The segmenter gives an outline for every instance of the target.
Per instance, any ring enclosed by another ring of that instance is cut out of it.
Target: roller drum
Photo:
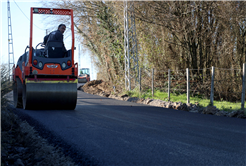
[[[17,108],[23,108],[22,103],[22,84],[19,78],[16,78],[16,80],[13,85],[13,95],[14,107]]]
[[[78,81],[78,83],[86,83],[87,81],[87,79],[85,78],[79,78]]]
[[[74,110],[76,106],[77,98],[77,83],[27,83],[23,85],[23,105],[24,109],[50,109],[69,110]]]

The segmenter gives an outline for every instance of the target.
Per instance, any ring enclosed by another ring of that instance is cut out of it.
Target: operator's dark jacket
[[[58,30],[51,32],[50,34],[45,36],[44,38],[44,42],[43,42],[45,46],[49,41],[56,41],[54,40],[61,41],[63,44],[63,51],[64,53],[67,52],[67,51],[64,45],[63,40],[63,34]]]

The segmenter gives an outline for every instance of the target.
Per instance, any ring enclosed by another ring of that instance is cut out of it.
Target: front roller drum
[[[76,106],[77,98],[77,82],[75,83],[63,83],[55,83],[29,82],[25,84],[23,84],[23,90],[22,94],[23,106],[24,109],[37,109],[42,110],[40,109],[65,110],[74,110]]]

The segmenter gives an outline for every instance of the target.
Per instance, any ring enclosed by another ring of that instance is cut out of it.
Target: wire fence
[[[141,68],[139,75],[139,89],[141,93],[149,91],[151,88],[152,96],[154,97],[156,92],[167,92],[166,100],[171,101],[173,96],[182,95],[186,95],[187,103],[197,102],[193,100],[195,96],[197,100],[200,99],[206,99],[209,101],[209,105],[214,105],[214,101],[226,101],[234,103],[238,103],[241,107],[241,109],[244,109],[245,97],[245,68],[246,68],[244,63],[242,69],[227,69],[211,67],[212,68],[198,69],[194,69],[174,70],[162,71],[153,69]],[[192,97],[192,102],[191,102],[190,98]]]

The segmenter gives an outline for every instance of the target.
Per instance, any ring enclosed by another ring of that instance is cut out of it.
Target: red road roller
[[[78,64],[74,62],[74,34],[73,13],[73,9],[61,9],[39,8],[33,8],[32,6],[30,17],[30,41],[22,56],[20,56],[16,66],[14,65],[13,69],[14,95],[13,94],[14,102],[14,106],[19,108],[30,109],[59,109],[74,110],[76,106],[77,98],[77,88]],[[33,24],[33,14],[69,15],[71,19],[71,26],[72,44],[71,49],[66,52],[64,55],[62,51],[61,52],[63,43],[59,41],[53,41],[49,44],[46,50],[47,45],[45,46],[40,43],[33,49],[32,43],[33,35],[32,36]],[[39,45],[41,48],[37,49]]]

